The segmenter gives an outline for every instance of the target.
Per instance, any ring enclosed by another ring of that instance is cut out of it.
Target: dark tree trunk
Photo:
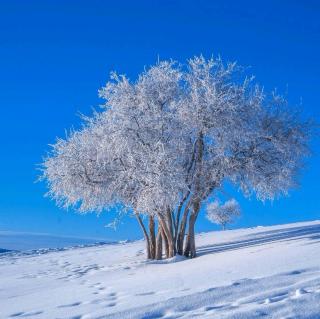
[[[167,258],[170,258],[174,256],[175,254],[175,249],[174,245],[173,238],[172,234],[169,229],[166,229],[164,232],[166,236],[167,242],[168,251]]]
[[[147,258],[150,259],[151,259],[150,248],[150,242],[148,234],[141,218],[139,214],[137,213],[135,213],[135,215],[142,230],[145,238],[146,244],[146,248]]]
[[[175,246],[173,242],[173,239],[172,236],[168,242],[169,246],[169,258],[171,258],[175,256]]]
[[[189,218],[188,233],[186,245],[184,252],[185,256],[192,258],[196,257],[195,234],[194,226],[200,209],[200,204],[204,194],[201,185],[201,178],[203,178],[202,174],[203,166],[202,168],[204,146],[203,133],[200,131],[196,142],[195,153],[195,172],[194,192],[192,206],[193,204],[193,210]]]
[[[164,216],[159,216],[159,221],[161,225],[161,227],[163,231],[162,236],[166,239],[165,243],[166,247],[166,254],[167,258],[170,258],[174,256],[175,254],[173,238],[171,227],[168,227],[168,224],[165,218],[162,217]]]
[[[178,253],[178,233],[180,220],[180,216],[182,207],[182,204],[180,204],[178,208],[176,217],[174,233],[174,241],[176,246],[176,250]]]
[[[190,241],[189,234],[187,234],[186,237],[185,245],[184,249],[182,253],[185,257],[189,257],[190,249]]]
[[[189,210],[189,202],[185,208],[183,216],[181,222],[179,232],[177,239],[177,244],[176,242],[177,248],[177,252],[179,255],[183,255],[183,250],[184,242],[185,232]]]
[[[166,258],[169,258],[169,246],[167,238],[165,234],[164,233],[163,231],[162,233],[163,243],[165,250],[165,254]]]
[[[184,251],[184,256],[192,258],[196,257],[195,235],[195,231],[194,229],[196,220],[200,210],[200,200],[198,200],[193,203],[193,210],[191,214],[190,213],[188,228],[188,234]]]
[[[160,260],[162,259],[162,239],[163,241],[162,234],[162,230],[160,224],[158,227],[158,231],[156,239],[156,250],[155,259]]]
[[[155,229],[155,225],[154,216],[149,216],[149,237],[150,244],[149,242],[150,257],[151,259],[155,259],[156,250],[156,246]]]
[[[174,225],[174,240],[176,248],[176,250],[179,254],[178,249],[178,236],[180,221],[180,217],[183,206],[188,198],[190,194],[190,189],[179,204],[177,211],[176,218]]]
[[[168,238],[169,242],[169,249],[172,249],[173,251],[172,255],[173,257],[176,253],[176,248],[174,238],[174,227],[172,215],[172,213],[169,208],[167,211],[167,215],[168,229],[169,234]]]
[[[189,218],[188,233],[185,250],[184,251],[184,255],[187,257],[193,258],[196,257],[195,235],[194,226],[195,226],[196,216],[193,214],[191,214]]]

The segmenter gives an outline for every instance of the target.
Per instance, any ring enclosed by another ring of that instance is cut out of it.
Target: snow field
[[[0,318],[71,318],[75,319],[102,318],[142,318],[146,319],[165,318],[290,318],[320,318],[320,221],[220,232],[202,233],[197,236],[198,257],[194,259],[187,259],[178,256],[170,260],[156,261],[145,261],[144,242],[140,241],[131,243],[108,245],[51,252],[41,255],[29,255],[16,257],[11,255],[0,257]]]

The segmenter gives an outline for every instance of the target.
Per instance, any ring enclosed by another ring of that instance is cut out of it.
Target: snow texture
[[[167,260],[157,261],[146,261],[142,241],[81,248],[49,252],[43,255],[33,254],[16,256],[12,253],[0,255],[0,318],[71,318],[75,319],[96,318],[142,318],[146,319],[165,318],[296,318],[320,318],[320,221],[219,232],[204,233],[197,235],[198,257],[194,259],[187,259],[178,256]]]

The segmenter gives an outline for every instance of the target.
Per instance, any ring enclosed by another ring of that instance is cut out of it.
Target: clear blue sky
[[[159,55],[161,59],[171,58],[182,61],[196,54],[220,55],[226,60],[236,60],[242,65],[250,67],[247,72],[256,75],[257,81],[265,86],[268,91],[277,86],[280,92],[287,92],[291,104],[299,104],[301,100],[305,114],[320,119],[320,1],[198,1],[25,1],[1,0],[0,5],[0,103],[1,107],[0,126],[0,159],[1,167],[0,190],[0,230],[40,232],[86,237],[96,237],[112,239],[137,238],[141,236],[134,219],[125,219],[115,232],[104,227],[112,218],[106,213],[98,217],[94,214],[84,216],[58,209],[53,202],[43,197],[46,185],[35,182],[38,173],[35,168],[57,136],[63,136],[66,129],[79,126],[78,112],[90,114],[92,108],[103,102],[97,98],[97,90],[107,81],[110,70],[116,70],[134,79],[144,66],[154,63]],[[320,196],[319,191],[320,169],[320,144],[316,139],[313,143],[314,153],[301,177],[301,188],[290,193],[290,197],[266,204],[259,203],[255,200],[245,200],[237,193],[233,192],[242,205],[243,216],[234,227],[247,227],[316,219],[320,219]],[[198,224],[198,232],[215,228],[202,217]]]

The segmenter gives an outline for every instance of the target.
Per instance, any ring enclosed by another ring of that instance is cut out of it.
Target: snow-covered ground
[[[27,255],[2,254],[0,258],[0,318],[102,318],[208,318],[305,318],[320,318],[320,221],[201,234],[197,237],[198,255],[196,259],[188,260],[181,257],[159,262],[145,262],[144,243],[140,241],[131,243],[106,245],[51,252],[40,255],[33,254]]]

